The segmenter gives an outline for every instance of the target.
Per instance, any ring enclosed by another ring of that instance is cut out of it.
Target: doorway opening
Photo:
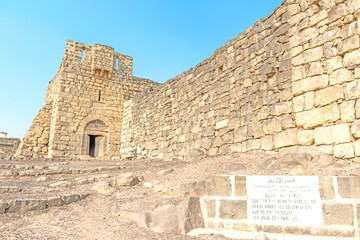
[[[90,122],[85,126],[83,136],[82,151],[82,155],[85,155],[96,158],[101,157],[107,155],[108,147],[108,128],[102,121],[98,120],[95,120]]]
[[[96,150],[95,152],[96,146],[96,137],[98,136],[94,135],[89,135],[89,155],[92,157],[96,157],[95,154]]]

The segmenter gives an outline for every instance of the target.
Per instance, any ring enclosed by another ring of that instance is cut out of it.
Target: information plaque
[[[252,222],[260,224],[285,225],[317,225],[322,223],[322,215],[319,191],[319,177],[315,176],[247,176],[248,210],[248,219]]]

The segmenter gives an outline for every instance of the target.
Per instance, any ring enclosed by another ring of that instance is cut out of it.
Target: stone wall
[[[132,57],[116,53],[113,48],[98,44],[92,46],[83,43],[67,40],[64,56],[58,72],[53,80],[49,83],[45,99],[45,105],[38,113],[29,129],[26,133],[16,155],[26,157],[46,157],[89,158],[89,154],[100,158],[109,159],[120,155],[120,140],[122,125],[123,102],[138,93],[160,85],[147,79],[132,77]]]
[[[135,152],[137,157],[191,159],[206,156],[259,151],[276,151],[283,152],[306,151],[318,151],[334,155],[339,158],[353,158],[360,155],[360,99],[360,39],[360,0],[317,0],[285,0],[269,16],[256,21],[254,25],[216,50],[212,56],[191,69],[170,80],[150,93],[138,96],[124,103],[123,130],[121,134],[121,157],[133,156]]]
[[[320,224],[308,224],[304,223],[298,224],[263,224],[254,222],[249,220],[248,211],[249,204],[254,204],[248,202],[248,195],[247,176],[227,175],[229,176],[219,176],[208,179],[205,183],[204,196],[201,197],[202,212],[204,217],[205,228],[225,230],[232,230],[244,232],[272,233],[330,237],[343,237],[351,239],[359,239],[360,219],[360,187],[360,177],[318,177],[318,186],[320,199],[321,219]],[[285,200],[292,199],[290,212],[295,205],[299,207],[307,205],[302,201],[295,202],[292,197]],[[263,211],[274,210],[270,203],[264,205]],[[285,216],[289,216],[285,214],[278,213],[278,217]]]
[[[20,143],[20,139],[16,138],[14,138],[0,137],[0,156],[4,156],[13,155],[18,147]]]

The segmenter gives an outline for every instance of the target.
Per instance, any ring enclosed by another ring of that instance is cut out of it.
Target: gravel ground
[[[44,210],[19,213],[8,213],[0,215],[0,239],[125,239],[155,239],[159,240],[170,239],[202,239],[204,238],[186,236],[177,232],[165,233],[155,233],[140,227],[137,224],[120,219],[114,209],[119,208],[138,212],[152,209],[163,202],[166,198],[156,193],[153,189],[170,188],[183,184],[203,180],[209,176],[233,173],[247,175],[260,175],[264,173],[259,167],[259,163],[272,156],[259,154],[257,155],[246,155],[234,157],[225,157],[209,158],[191,162],[186,162],[155,160],[142,160],[122,162],[102,161],[88,161],[60,162],[54,163],[48,162],[15,162],[11,164],[36,165],[49,165],[54,164],[63,168],[74,167],[122,166],[122,169],[100,172],[80,174],[63,174],[49,175],[49,181],[39,183],[35,181],[38,176],[28,177],[13,177],[0,179],[0,186],[18,186],[24,188],[28,186],[37,187],[41,186],[47,189],[49,184],[60,180],[74,183],[76,178],[81,177],[89,178],[107,174],[108,179],[127,172],[131,172],[142,179],[141,183],[133,187],[123,187],[119,189],[111,196],[107,196],[94,193],[84,200],[64,206]],[[360,175],[360,165],[338,161],[326,168],[318,168],[310,166],[312,175]],[[0,199],[16,199],[29,197],[40,198],[52,193],[46,191],[29,195],[25,193],[0,194]],[[79,185],[73,185],[64,189],[59,189],[58,193],[75,192],[90,192],[94,183]],[[152,188],[144,187],[144,181],[153,184]],[[182,199],[167,199],[167,200],[176,202]],[[209,239],[223,239],[221,238],[205,238]],[[7,161],[0,164],[11,163]],[[166,173],[160,171],[170,170]]]

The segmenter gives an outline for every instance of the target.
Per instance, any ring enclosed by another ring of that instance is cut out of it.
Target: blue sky
[[[63,56],[66,40],[69,39],[89,44],[99,43],[113,47],[116,52],[132,56],[134,60],[133,75],[150,79],[162,83],[187,70],[211,55],[219,47],[242,32],[260,18],[265,17],[281,4],[281,0],[136,0],[129,1],[117,0],[94,1],[90,0],[45,0],[0,0],[0,131],[8,132],[10,136],[22,138],[34,118],[43,105],[48,82],[55,76]]]

